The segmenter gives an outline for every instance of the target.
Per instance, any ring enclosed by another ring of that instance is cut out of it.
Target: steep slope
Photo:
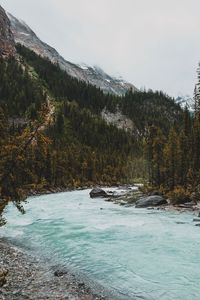
[[[1,137],[0,142],[2,157],[0,161],[0,198],[13,199],[23,199],[30,190],[45,191],[60,188],[94,185],[111,185],[121,183],[130,183],[139,178],[147,178],[147,165],[143,156],[144,136],[149,126],[154,125],[159,127],[166,134],[173,123],[178,127],[181,122],[182,110],[172,99],[161,93],[147,92],[127,93],[125,97],[104,94],[100,89],[70,76],[57,65],[29,50],[21,45],[17,45],[17,59],[7,60],[0,60],[0,131]],[[14,117],[27,118],[28,122],[21,124],[12,123],[10,127],[8,117]],[[109,112],[110,122],[102,120],[102,111]],[[118,129],[112,121],[113,116],[118,124],[122,118],[121,129]],[[126,130],[129,125],[123,120],[128,117],[133,130]],[[48,102],[50,95],[52,99],[53,108]]]
[[[127,93],[124,97],[120,97],[112,95],[106,95],[100,90],[95,88],[94,86],[78,80],[70,76],[56,65],[52,63],[48,60],[36,55],[34,51],[31,51],[23,46],[17,45],[17,50],[20,56],[23,57],[24,61],[36,71],[42,81],[46,83],[52,95],[59,101],[63,100],[76,101],[80,107],[89,109],[91,112],[104,118],[108,124],[112,124],[135,134],[135,133],[144,134],[147,127],[153,125],[161,127],[167,131],[173,123],[181,122],[182,110],[179,105],[175,103],[173,99],[161,92],[152,92],[154,91],[143,92]]]
[[[65,60],[56,50],[39,39],[36,34],[32,31],[30,27],[22,21],[16,18],[10,14],[7,14],[11,22],[11,29],[13,33],[16,43],[19,43],[34,51],[37,55],[48,58],[51,62],[56,63],[71,76],[89,83],[99,88],[106,93],[110,93],[121,96],[125,94],[129,89],[136,90],[136,88],[131,84],[126,82],[120,78],[120,79],[115,78],[108,75],[103,70],[98,67],[93,67],[85,65],[78,65]]]
[[[0,6],[0,57],[4,57],[6,58],[12,56],[14,56],[15,52],[15,44],[14,40],[10,27],[10,22],[8,17],[6,14],[4,9]]]
[[[110,97],[94,87],[90,86],[71,77],[57,66],[38,56],[33,52],[25,48],[23,54],[18,52],[17,59],[8,60],[0,59],[0,80],[1,84],[0,95],[0,144],[1,148],[0,169],[0,198],[20,200],[32,189],[37,190],[72,187],[99,184],[112,184],[128,182],[136,175],[130,170],[129,163],[133,161],[132,157],[140,155],[140,146],[130,134],[113,126],[107,125],[100,115],[94,114],[93,107],[83,102],[88,96],[79,99],[79,90],[81,95],[85,87],[85,92],[90,91],[89,98],[99,92],[99,100]],[[54,88],[62,86],[65,92],[66,85],[71,89],[72,102],[69,97],[56,97]],[[26,118],[27,122],[22,123],[10,122],[8,118],[16,118],[14,117]],[[41,70],[45,70],[51,76],[44,80]],[[32,56],[37,63],[30,65],[28,57]],[[54,98],[49,104],[49,95]],[[55,82],[51,87],[51,78]],[[36,67],[40,65],[40,69]]]

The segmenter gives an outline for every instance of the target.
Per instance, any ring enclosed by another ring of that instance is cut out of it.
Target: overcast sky
[[[188,94],[192,95],[196,76],[196,70],[200,57],[200,0],[27,0],[0,0],[0,4],[8,11],[17,17],[24,20],[37,34],[41,39],[57,49],[67,60],[75,62],[83,62],[94,65],[98,65],[111,75],[120,75],[125,79],[133,83],[139,88],[143,87],[162,90],[171,95]]]

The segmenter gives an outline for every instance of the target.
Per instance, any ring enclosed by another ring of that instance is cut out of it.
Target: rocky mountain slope
[[[127,132],[130,132],[131,134],[135,134],[137,130],[136,129],[133,121],[130,119],[125,115],[124,116],[120,110],[118,110],[114,113],[111,112],[105,109],[103,109],[103,110],[101,113],[101,117],[105,120],[107,124],[111,124],[115,126],[119,129],[122,129]]]
[[[14,55],[15,53],[15,43],[13,37],[13,35],[10,28],[10,23],[9,19],[4,10],[0,5],[0,57],[9,57]]]
[[[69,75],[94,85],[102,90],[106,93],[111,93],[117,95],[124,95],[129,89],[136,90],[136,87],[120,78],[118,79],[108,75],[103,70],[98,67],[92,67],[84,64],[82,65],[75,64],[65,60],[56,50],[39,39],[36,34],[32,31],[30,27],[22,21],[7,13],[11,23],[11,29],[13,33],[14,37],[16,43],[19,43],[32,50],[37,54],[41,55],[40,56],[48,58],[52,63],[58,63],[61,69],[65,70]]]
[[[186,107],[187,107],[189,111],[194,111],[194,100],[188,95],[182,96],[184,95],[181,95],[179,96],[175,99],[176,103],[180,105],[183,109]]]

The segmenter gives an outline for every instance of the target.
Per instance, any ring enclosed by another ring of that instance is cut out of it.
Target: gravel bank
[[[0,299],[4,300],[23,300],[27,299],[36,300],[45,300],[49,299],[54,300],[63,300],[67,299],[74,300],[111,300],[111,296],[106,296],[103,289],[98,288],[98,293],[95,293],[95,288],[91,287],[66,270],[49,268],[45,263],[41,263],[38,259],[2,240],[0,240],[0,271],[3,270],[8,271],[8,275],[6,277],[6,284],[2,287],[0,287]]]

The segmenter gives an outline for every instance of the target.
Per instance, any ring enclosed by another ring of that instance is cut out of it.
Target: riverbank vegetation
[[[160,191],[165,194],[171,199],[172,203],[182,203],[193,200],[197,202],[200,198],[200,93],[199,86],[200,82],[198,82],[195,89],[194,102],[194,113],[189,112],[187,108],[185,108],[183,121],[180,126],[172,125],[167,135],[161,127],[153,126],[149,127],[146,148],[146,154],[148,161],[148,172],[150,185],[151,187]],[[200,79],[199,72],[198,73],[198,81]]]

